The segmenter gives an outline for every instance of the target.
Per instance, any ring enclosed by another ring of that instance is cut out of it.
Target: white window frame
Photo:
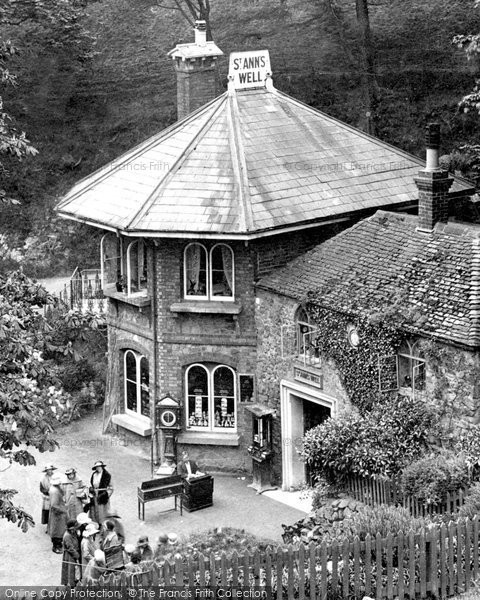
[[[138,353],[131,349],[125,349],[123,355],[123,370],[124,392],[124,407],[125,413],[136,417],[142,419],[150,421],[150,414],[147,416],[141,414],[141,393],[142,389],[141,376],[141,369],[142,359],[146,360],[147,364],[147,368],[149,368],[148,360],[146,356]],[[136,386],[136,401],[137,409],[134,411],[128,408],[127,395],[127,382],[134,383]],[[129,353],[132,354],[135,359],[136,367],[136,381],[134,382],[131,379],[127,379],[127,357]],[[150,411],[150,392],[149,394],[149,413]]]
[[[238,397],[237,374],[233,368],[227,365],[222,364],[208,365],[201,363],[195,363],[188,366],[185,372],[185,418],[186,430],[190,431],[210,433],[218,433],[233,434],[237,433],[238,415],[237,405],[238,403]],[[215,372],[221,368],[225,368],[231,371],[232,375],[234,390],[234,427],[221,427],[215,426],[215,409],[214,382]],[[188,378],[190,370],[195,367],[201,367],[207,374],[207,394],[203,394],[208,397],[208,426],[197,426],[189,424],[189,391]]]
[[[312,356],[312,354],[305,351],[306,346],[312,346],[309,340],[311,336],[319,332],[319,329],[315,329],[313,324],[311,323],[308,315],[302,307],[299,307],[295,316],[295,337],[296,351],[295,353],[297,360],[303,362],[304,366],[317,367],[317,368],[321,367],[321,358],[319,357]],[[305,349],[302,354],[301,349]],[[305,331],[301,331],[302,327]]]
[[[425,392],[426,382],[426,360],[420,355],[421,353],[418,348],[418,340],[413,343],[406,339],[405,343],[408,348],[408,353],[400,351],[400,347],[397,354],[398,360],[398,373],[400,390],[408,391],[414,399],[416,395],[423,396]],[[401,358],[404,358],[408,360],[410,365],[409,374],[411,381],[411,385],[406,387],[400,379],[401,363]],[[424,372],[422,377],[425,383],[423,389],[417,389],[416,383],[416,377],[419,372],[420,368],[423,368]]]
[[[147,260],[145,243],[143,239],[139,239],[133,241],[128,244],[126,254],[126,262],[127,294],[129,296],[134,296],[138,295],[143,296],[147,293],[147,281],[142,288],[141,278],[143,274],[143,264],[140,260],[140,254],[145,255],[141,258],[145,261]],[[132,249],[136,250],[137,262],[137,267],[135,275],[138,289],[136,292],[132,292]]]
[[[233,249],[227,244],[223,243],[217,243],[208,250],[204,245],[198,242],[191,242],[184,248],[183,263],[184,273],[183,294],[184,300],[201,301],[230,302],[235,302],[235,255]],[[215,249],[221,247],[227,248],[231,256],[231,296],[218,296],[213,294],[213,266],[212,256]],[[203,251],[205,259],[206,281],[205,280],[206,289],[206,293],[201,295],[195,294],[188,294],[189,287],[187,261],[187,253],[189,248],[195,246],[199,246]]]

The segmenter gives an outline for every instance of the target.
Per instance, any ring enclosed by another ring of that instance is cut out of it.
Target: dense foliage
[[[266,48],[270,49],[275,87],[354,126],[369,129],[370,102],[375,95],[375,127],[378,137],[423,156],[423,125],[433,117],[442,122],[446,151],[454,145],[475,144],[479,127],[477,113],[458,111],[458,100],[470,89],[472,74],[463,52],[450,43],[454,35],[480,30],[480,11],[474,11],[470,0],[396,0],[376,2],[353,0],[278,0],[273,8],[268,0],[242,3],[231,0],[174,0],[147,0],[136,6],[128,0],[21,0],[7,0],[0,5],[0,40],[18,48],[18,53],[6,56],[9,72],[16,74],[16,87],[0,83],[0,94],[19,136],[25,130],[39,154],[19,163],[13,154],[3,154],[1,159],[10,176],[2,185],[6,195],[23,203],[3,211],[0,229],[0,264],[6,259],[8,269],[20,264],[37,276],[72,268],[93,266],[97,258],[93,229],[67,224],[53,216],[54,201],[76,181],[175,120],[175,75],[167,52],[178,42],[192,40],[191,20],[207,13],[214,39],[226,56],[232,51]],[[228,60],[220,60],[220,80],[225,86]],[[358,19],[358,14],[368,15],[368,21]]]
[[[463,454],[444,453],[423,457],[407,465],[402,471],[401,480],[402,491],[407,495],[414,497],[421,502],[427,505],[440,503],[446,499],[446,494],[458,491],[461,488],[466,488],[469,483],[468,469]]]
[[[329,482],[339,483],[350,475],[359,475],[364,476],[379,475],[389,477],[398,473],[408,464],[422,455],[429,446],[429,440],[436,427],[436,417],[424,403],[407,398],[398,397],[375,405],[371,411],[362,415],[351,412],[346,413],[334,419],[330,419],[305,433],[302,455],[312,472],[324,476]]]
[[[4,275],[0,274],[0,458],[7,466],[14,461],[22,465],[35,465],[35,459],[30,450],[34,448],[41,452],[54,451],[57,446],[54,436],[56,423],[70,420],[75,413],[76,402],[62,387],[57,372],[58,368],[68,360],[75,362],[79,357],[74,341],[83,335],[88,336],[87,330],[96,330],[103,325],[102,319],[92,314],[79,315],[73,312],[58,312],[54,320],[49,322],[43,314],[43,307],[55,301],[41,286],[18,271]],[[15,490],[0,490],[0,517],[15,522],[25,531],[33,522],[32,518],[14,504],[12,500]]]

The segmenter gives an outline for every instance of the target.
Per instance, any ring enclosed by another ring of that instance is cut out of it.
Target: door
[[[320,404],[306,400],[303,401],[304,429],[304,434],[311,429],[322,423],[331,416],[331,412],[330,408]],[[305,479],[308,485],[315,485],[315,480],[310,470],[309,466],[305,463]]]

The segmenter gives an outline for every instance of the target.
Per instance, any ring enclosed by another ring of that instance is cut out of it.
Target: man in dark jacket
[[[81,578],[80,555],[80,550],[78,538],[76,534],[76,520],[69,520],[67,523],[67,529],[63,536],[63,554],[61,578],[61,584],[74,587]]]

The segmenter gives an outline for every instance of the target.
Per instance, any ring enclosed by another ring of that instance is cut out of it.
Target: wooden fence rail
[[[151,563],[146,571],[134,575],[123,572],[111,573],[102,584],[107,586],[174,586],[238,588],[258,588],[277,600],[297,598],[301,600],[360,600],[366,595],[379,600],[406,600],[430,598],[447,598],[472,588],[474,580],[479,576],[479,518],[475,517],[433,527],[427,531],[393,537],[391,533],[385,538],[367,536],[365,540],[356,539],[327,545],[291,546],[239,554],[213,553],[209,556],[200,555],[183,559],[178,556],[172,563],[167,560],[162,564]]]
[[[380,504],[399,505],[409,509],[410,513],[415,517],[424,516],[431,514],[455,514],[464,502],[466,492],[463,488],[453,492],[447,493],[445,497],[441,502],[434,504],[427,504],[411,496],[407,496],[403,494],[399,484],[396,480],[392,479],[380,478],[373,477],[369,478],[357,477],[350,477],[345,484],[345,491],[356,499],[370,506],[375,506]]]

